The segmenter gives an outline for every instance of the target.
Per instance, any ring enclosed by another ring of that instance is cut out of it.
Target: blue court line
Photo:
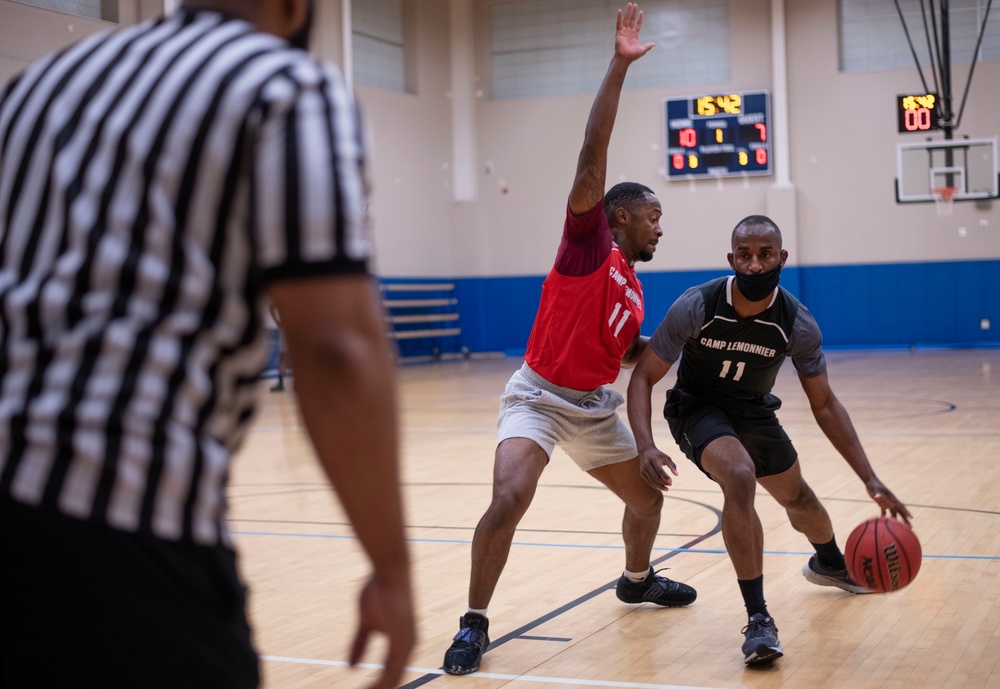
[[[245,531],[234,531],[233,535],[251,536],[289,537],[344,540],[357,540],[356,536],[346,535],[288,533]],[[559,548],[624,550],[624,545],[586,545],[559,543],[535,543],[514,541],[511,546]],[[981,555],[939,555],[923,554],[924,559],[972,560],[993,561],[1000,561],[1000,555],[995,556]],[[704,554],[727,554],[725,549],[654,547],[654,551],[674,552]],[[471,545],[472,540],[448,539],[407,538],[408,543],[456,544]],[[765,555],[784,555],[807,556],[812,555],[815,551],[772,551],[764,550]]]

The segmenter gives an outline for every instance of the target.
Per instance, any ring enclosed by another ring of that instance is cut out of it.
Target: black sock
[[[839,548],[834,537],[829,542],[822,544],[812,544],[816,551],[820,562],[827,567],[833,569],[840,570],[845,568],[845,562],[844,557]]]
[[[763,589],[763,577],[762,575],[750,580],[737,580],[746,606],[748,617],[760,612],[769,617],[764,598]]]

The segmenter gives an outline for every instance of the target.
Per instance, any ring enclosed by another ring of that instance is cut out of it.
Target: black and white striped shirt
[[[208,545],[229,544],[224,518],[229,459],[243,438],[255,406],[259,376],[266,354],[259,305],[266,283],[287,278],[367,271],[371,247],[367,218],[363,143],[357,109],[339,74],[280,39],[213,12],[182,11],[168,17],[86,39],[33,65],[0,90],[0,500],[11,499],[123,530]]]

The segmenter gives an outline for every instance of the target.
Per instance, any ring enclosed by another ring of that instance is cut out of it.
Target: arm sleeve
[[[665,362],[671,364],[677,361],[686,343],[697,338],[702,327],[705,315],[704,297],[700,289],[696,287],[689,289],[674,302],[651,338],[648,345]]]
[[[295,277],[367,272],[372,249],[368,213],[368,197],[365,173],[365,152],[360,115],[340,75],[333,69],[309,62],[274,78],[262,92],[261,117],[252,151],[251,217],[259,268],[265,282]]]
[[[815,319],[805,306],[800,304],[788,343],[788,355],[792,360],[794,366],[800,377],[809,378],[819,375],[826,370],[826,362],[822,347],[822,337],[820,329]]]
[[[574,216],[567,205],[563,234],[555,261],[555,268],[560,274],[568,276],[581,276],[590,275],[602,265],[611,251],[612,241],[611,231],[604,213],[603,200],[581,216]]]

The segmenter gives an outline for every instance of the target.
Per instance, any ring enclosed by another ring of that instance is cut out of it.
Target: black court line
[[[244,483],[230,485],[229,488],[301,487],[299,489],[284,491],[277,493],[248,493],[228,496],[231,501],[247,498],[266,497],[278,495],[293,495],[310,492],[328,492],[333,489],[327,484],[319,483],[271,483],[261,484]],[[1000,515],[1000,510],[991,510],[963,507],[906,502],[907,507],[920,509],[965,512],[976,514]],[[306,524],[342,526],[348,526],[347,522],[237,518],[229,517],[230,522]],[[703,503],[678,497],[677,493],[722,495],[718,488],[705,489],[672,487],[670,493],[664,496],[667,499],[680,500],[702,505]],[[580,534],[617,534],[621,531],[610,532],[548,529],[522,529],[517,530],[529,532]],[[492,483],[478,483],[474,482],[454,483],[404,483],[403,486],[492,486]],[[819,496],[821,501],[834,501],[874,505],[870,498],[847,498],[831,496]],[[474,527],[428,525],[403,525],[407,528],[418,528],[452,530],[474,530]],[[543,487],[606,490],[605,486],[598,484],[592,485],[576,485],[548,484]],[[674,533],[658,533],[658,536],[696,536],[696,534]],[[760,491],[756,495],[767,496],[766,491]]]
[[[570,637],[552,637],[538,636],[524,635],[520,637],[523,640],[548,641],[568,642],[573,639]]]
[[[490,643],[487,653],[512,640],[520,638],[527,638],[526,633],[609,590],[614,589],[617,583],[616,579],[582,595],[566,604],[527,623]],[[668,496],[672,499],[691,503],[705,508],[714,513],[717,519],[715,526],[708,532],[693,539],[676,550],[670,552],[650,562],[654,567],[674,557],[719,533],[721,529],[721,510],[713,506],[692,500]],[[446,675],[435,673],[425,675],[406,684],[400,685],[399,689],[414,689]]]

